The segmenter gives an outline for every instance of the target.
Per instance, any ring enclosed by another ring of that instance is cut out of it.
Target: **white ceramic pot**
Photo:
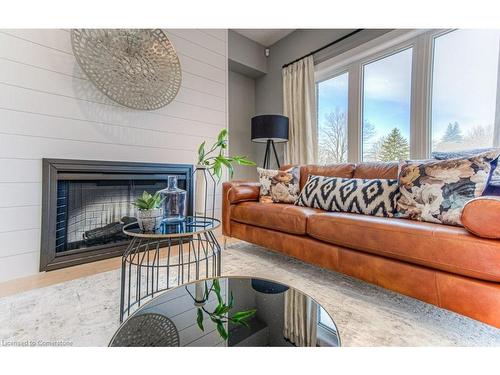
[[[163,217],[163,208],[155,208],[157,209],[141,210],[137,210],[137,218],[138,224],[141,230],[151,232],[156,230],[160,227]]]

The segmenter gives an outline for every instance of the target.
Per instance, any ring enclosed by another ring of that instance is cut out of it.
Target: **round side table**
[[[191,281],[219,276],[221,271],[221,247],[216,238],[214,232],[220,225],[220,221],[214,218],[195,216],[188,216],[184,221],[173,224],[163,222],[159,229],[153,232],[145,232],[140,230],[136,223],[127,224],[123,228],[123,232],[132,238],[122,257],[121,277],[120,322],[143,303],[153,297],[160,292]]]

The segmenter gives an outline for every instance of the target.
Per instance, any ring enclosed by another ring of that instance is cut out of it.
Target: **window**
[[[476,30],[455,30],[434,38],[432,84],[432,115],[431,120],[432,132],[432,151],[454,151],[464,149],[480,148],[493,146],[496,103],[497,99],[497,78],[499,67],[499,41],[500,31]]]
[[[330,331],[336,332],[336,328],[334,323],[328,313],[322,308],[318,306],[318,314],[319,320],[318,318],[318,323],[327,329],[332,330]]]
[[[339,346],[339,339],[336,327],[334,323],[329,315],[323,308],[318,305],[318,314],[317,333],[317,337],[319,346]]]
[[[317,84],[318,108],[318,161],[322,164],[347,162],[347,138],[348,94],[348,73],[344,73]]]
[[[412,48],[404,50],[363,66],[363,100],[362,133],[362,149],[363,161],[391,161],[405,159],[410,156],[410,111],[411,87]]]
[[[500,146],[500,58],[500,30],[394,30],[321,63],[315,66],[318,85],[318,139],[321,163],[334,162],[385,161],[430,158],[433,151],[451,151]],[[342,124],[333,128],[338,130],[333,138],[343,140],[332,142],[327,125],[329,112],[335,124]]]

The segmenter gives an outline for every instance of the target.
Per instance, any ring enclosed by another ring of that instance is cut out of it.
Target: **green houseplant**
[[[132,204],[137,208],[137,218],[138,224],[141,230],[146,231],[154,231],[160,227],[163,217],[163,210],[162,206],[163,200],[161,197],[159,192],[154,193],[153,195],[144,190],[142,195],[135,200]]]
[[[208,148],[205,141],[198,146],[198,157],[196,169],[195,194],[195,210],[197,215],[204,216],[206,213],[206,192],[208,178],[206,172],[208,172],[213,179],[215,176],[214,184],[218,184],[222,178],[224,169],[228,169],[229,178],[232,178],[234,174],[234,165],[251,166],[257,165],[245,156],[239,155],[231,156],[227,155],[228,139],[228,129],[222,129],[218,135],[216,141]]]
[[[198,149],[198,165],[203,166],[210,170],[213,175],[217,177],[218,183],[222,177],[222,173],[224,166],[228,170],[230,179],[232,178],[234,173],[234,168],[233,164],[248,166],[255,166],[256,164],[245,156],[240,155],[230,156],[226,155],[227,145],[227,139],[228,133],[227,129],[222,129],[218,135],[217,140],[207,151],[206,148],[206,142],[203,142]]]
[[[186,290],[191,296],[197,307],[197,326],[203,331],[205,330],[204,323],[203,324],[205,315],[214,323],[220,336],[225,340],[227,340],[228,336],[225,323],[231,322],[236,325],[242,325],[249,327],[248,320],[252,318],[256,313],[257,309],[252,309],[241,311],[231,312],[234,306],[234,300],[233,295],[231,292],[227,305],[222,296],[220,284],[218,279],[214,279],[209,289],[206,280],[204,283],[204,291],[201,300],[197,300],[189,291],[186,286]],[[213,291],[215,293],[217,300],[217,305],[213,311],[208,310],[205,305]]]

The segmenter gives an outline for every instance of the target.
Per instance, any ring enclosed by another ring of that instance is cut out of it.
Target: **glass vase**
[[[178,188],[177,183],[177,176],[168,176],[168,181],[167,188],[160,191],[161,196],[164,201],[163,204],[163,221],[167,224],[173,224],[184,221],[186,216],[187,209],[186,204],[186,197],[187,193],[185,190]]]

